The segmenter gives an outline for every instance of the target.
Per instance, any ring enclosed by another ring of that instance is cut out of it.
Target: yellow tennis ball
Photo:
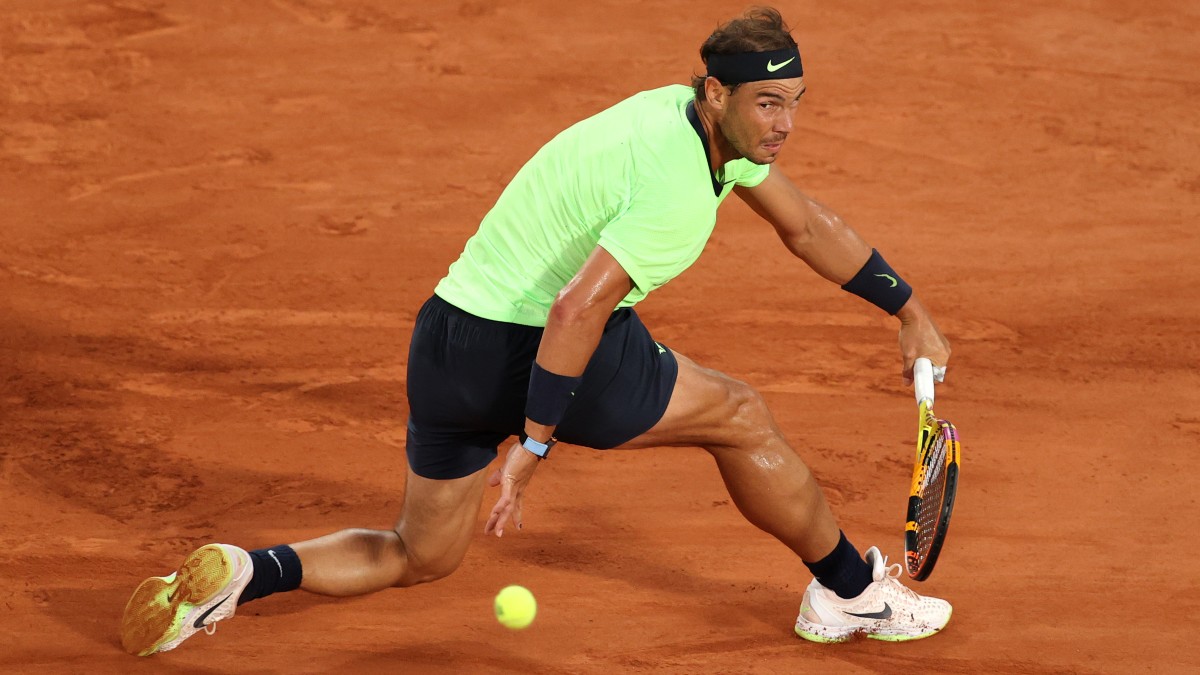
[[[514,630],[524,629],[532,623],[536,615],[537,609],[537,603],[532,593],[527,589],[518,585],[511,585],[502,589],[496,596],[494,602],[494,610],[498,621],[507,628]]]

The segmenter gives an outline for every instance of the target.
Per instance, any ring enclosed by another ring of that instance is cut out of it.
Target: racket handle
[[[934,401],[934,369],[931,361],[927,358],[922,357],[915,360],[913,368],[913,375],[915,395],[918,404],[925,400],[927,400],[931,406]]]

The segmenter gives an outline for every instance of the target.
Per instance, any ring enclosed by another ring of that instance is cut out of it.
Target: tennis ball
[[[527,589],[518,585],[511,585],[502,589],[496,596],[494,602],[494,610],[498,621],[507,628],[514,630],[519,630],[528,627],[534,620],[537,610],[537,603],[532,593]]]

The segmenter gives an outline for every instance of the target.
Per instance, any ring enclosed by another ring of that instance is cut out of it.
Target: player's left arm
[[[754,187],[737,186],[734,191],[759,215],[771,224],[786,247],[822,277],[867,298],[896,316],[901,322],[899,339],[903,360],[902,373],[906,382],[911,383],[913,362],[919,357],[928,357],[935,365],[945,366],[950,354],[950,345],[914,292],[906,298],[894,296],[898,275],[873,274],[882,260],[862,238],[834,212],[801,192],[780,170],[772,166],[767,178]],[[879,277],[878,296],[873,296],[877,289],[868,286],[865,290],[861,287],[874,281],[873,277]]]

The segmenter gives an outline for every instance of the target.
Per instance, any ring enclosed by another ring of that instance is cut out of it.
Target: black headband
[[[707,57],[706,63],[708,75],[728,85],[775,79],[789,79],[803,76],[803,69],[798,48],[793,48],[762,52],[752,52],[732,54],[712,54]]]

